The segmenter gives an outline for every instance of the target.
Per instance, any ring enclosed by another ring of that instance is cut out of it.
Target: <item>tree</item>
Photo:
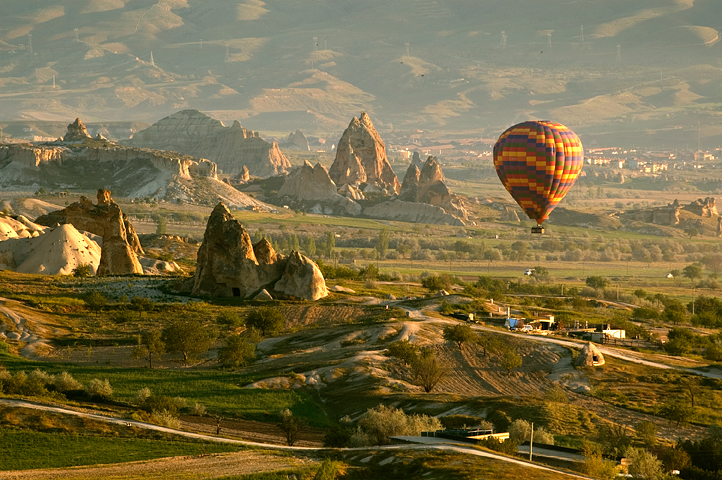
[[[657,441],[656,435],[657,433],[657,427],[655,423],[651,421],[645,420],[636,424],[635,431],[638,437],[643,441],[645,445],[650,446],[650,447],[655,445]]]
[[[148,298],[135,296],[131,300],[131,306],[139,312],[139,320],[142,319],[142,315],[144,311],[149,311],[153,308],[154,304],[152,300]]]
[[[448,374],[448,368],[436,356],[431,349],[424,349],[419,357],[412,362],[411,367],[413,379],[416,385],[421,386],[426,393],[430,393],[437,384]]]
[[[218,358],[219,362],[225,364],[230,365],[236,368],[247,365],[255,359],[255,353],[256,347],[262,338],[257,330],[252,329],[245,334],[233,335],[226,338],[225,342],[225,346],[219,349]]]
[[[102,293],[97,291],[94,291],[87,294],[84,299],[84,302],[87,308],[94,312],[97,315],[107,303],[107,298]]]
[[[385,353],[388,356],[400,359],[407,365],[410,365],[417,357],[419,351],[419,347],[411,343],[407,339],[393,342],[389,345]]]
[[[609,283],[607,278],[600,276],[591,276],[586,278],[586,285],[598,291],[603,289],[607,287],[608,283]]]
[[[150,369],[152,369],[153,358],[160,359],[165,352],[166,348],[165,344],[162,339],[162,332],[158,330],[151,330],[138,337],[138,344],[133,351],[133,356],[137,359],[143,359],[147,361]]]
[[[468,324],[455,324],[457,325],[443,327],[443,338],[447,341],[455,343],[460,350],[464,342],[471,342],[475,341],[477,337],[476,335]]]
[[[674,325],[685,322],[687,320],[686,311],[686,307],[680,302],[676,300],[669,300],[666,305],[662,315],[662,318],[668,322],[672,322]]]
[[[169,352],[174,353],[181,353],[186,364],[190,359],[195,359],[209,350],[213,345],[217,338],[217,334],[216,330],[204,325],[198,320],[177,319],[169,325],[163,330],[162,337]]]
[[[542,266],[537,266],[532,269],[532,276],[544,280],[546,280],[550,277],[549,272],[547,268]]]
[[[712,254],[706,255],[701,259],[701,263],[706,267],[710,269],[716,275],[722,272],[722,253],[714,253]]]
[[[633,448],[629,447],[625,455],[629,462],[628,472],[634,479],[655,480],[660,480],[665,477],[663,466],[662,462],[653,454],[644,449]]]
[[[165,217],[157,214],[156,219],[156,234],[161,234],[161,235],[166,233],[166,228],[167,226]]]
[[[282,331],[285,323],[285,319],[281,310],[273,307],[260,307],[249,312],[246,321],[246,326],[250,328],[254,328],[259,331],[264,337],[276,335]]]
[[[380,258],[385,258],[387,250],[388,250],[390,237],[388,228],[384,227],[380,232],[376,246],[377,251],[378,251]]]
[[[306,241],[305,244],[304,249],[306,253],[309,257],[313,257],[316,253],[317,249],[316,245],[315,240],[313,237],[309,236]]]
[[[81,263],[72,270],[73,277],[84,278],[90,276],[92,272],[91,265],[89,264]]]
[[[287,443],[289,446],[293,446],[300,436],[300,432],[306,428],[307,424],[305,420],[294,417],[291,411],[287,408],[280,411],[281,422],[278,425],[285,434]]]
[[[233,328],[242,326],[244,324],[243,320],[235,312],[226,310],[220,313],[216,318],[216,322],[220,325],[222,325],[228,328]]]
[[[334,232],[330,231],[326,233],[326,239],[324,245],[324,253],[327,257],[331,255],[331,254],[335,248],[336,244],[335,243],[335,236]]]
[[[695,279],[702,279],[702,268],[699,264],[693,263],[683,268],[682,275],[687,278],[693,283]]]
[[[680,383],[684,390],[686,395],[690,401],[690,405],[693,409],[695,406],[695,401],[700,394],[702,390],[699,381],[697,377],[686,377],[681,379]]]
[[[686,423],[690,420],[694,413],[694,409],[684,403],[677,400],[671,400],[660,407],[659,415],[671,422],[676,422],[677,427],[681,424]]]
[[[591,442],[585,442],[582,448],[582,455],[584,459],[581,469],[582,473],[601,480],[614,480],[616,479],[620,469],[614,461],[608,461],[603,459],[600,446]]]
[[[502,354],[500,363],[503,368],[507,370],[508,374],[510,375],[512,370],[521,366],[522,364],[522,356],[511,350],[507,350]]]
[[[631,443],[632,440],[628,434],[627,426],[612,423],[612,424],[601,425],[599,428],[599,441],[605,453],[613,455],[621,455],[624,451]]]

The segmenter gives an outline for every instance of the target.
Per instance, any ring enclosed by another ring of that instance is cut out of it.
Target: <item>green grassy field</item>
[[[127,462],[183,455],[194,455],[238,451],[238,446],[210,442],[174,441],[109,437],[37,432],[2,428],[0,432],[0,470],[6,471],[63,467]]]
[[[311,424],[317,426],[326,426],[329,421],[322,407],[307,392],[295,390],[279,390],[247,389],[242,386],[254,381],[254,377],[221,370],[168,370],[136,368],[117,368],[101,366],[89,366],[72,364],[35,362],[18,357],[0,353],[0,363],[13,372],[24,370],[29,372],[38,368],[52,375],[66,370],[79,381],[85,384],[94,378],[108,379],[114,391],[114,399],[120,402],[131,402],[138,390],[145,387],[150,388],[153,394],[185,398],[189,406],[197,402],[204,404],[211,413],[228,417],[232,417],[265,421],[275,421],[280,410],[288,408],[297,416],[304,418]],[[268,377],[273,372],[264,372],[262,378]]]

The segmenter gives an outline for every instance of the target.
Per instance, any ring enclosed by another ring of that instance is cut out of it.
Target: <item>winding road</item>
[[[306,452],[327,450],[323,448],[287,446],[246,441],[182,431],[138,421],[111,417],[94,413],[82,412],[64,408],[36,403],[24,400],[0,398],[0,404],[12,407],[34,409],[53,413],[83,417],[103,422],[140,428],[181,436],[198,440],[217,442],[245,446],[287,451],[304,451]],[[425,443],[401,445],[391,445],[371,447],[375,450],[431,450],[450,451],[512,463],[528,467],[562,474],[566,477],[573,478],[589,479],[589,477],[573,474],[557,469],[472,448],[474,447],[451,443]],[[342,449],[346,451],[361,451],[370,450],[367,447]],[[412,441],[416,439],[420,441],[425,437],[403,437],[403,440]]]

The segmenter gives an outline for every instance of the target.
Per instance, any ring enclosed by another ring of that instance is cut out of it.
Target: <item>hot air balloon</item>
[[[562,124],[546,121],[528,121],[510,127],[499,138],[494,147],[494,163],[498,176],[507,190],[529,217],[537,222],[537,226],[532,228],[532,233],[544,233],[542,223],[546,220],[551,212],[564,197],[573,185],[581,171],[583,160],[583,146],[576,134]]]

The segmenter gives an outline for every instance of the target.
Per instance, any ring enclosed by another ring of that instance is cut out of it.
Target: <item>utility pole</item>
[[[552,46],[552,35],[551,33],[547,33],[547,49],[550,50],[551,50]]]
[[[507,41],[507,36],[504,30],[501,33],[501,37],[500,46],[505,49]]]
[[[621,45],[617,45],[617,52],[616,56],[617,62],[621,62]]]
[[[583,25],[581,25],[580,34],[580,38],[579,42],[582,46],[584,43],[584,36]]]
[[[318,51],[318,40],[317,36],[315,36],[313,37],[314,49],[316,51]]]
[[[230,63],[231,61],[230,53],[229,48],[229,46],[226,42],[225,47],[225,63]]]
[[[34,53],[33,52],[32,39],[32,35],[30,32],[28,35],[28,49],[30,54]]]
[[[531,426],[530,445],[529,460],[531,463],[532,459],[533,441],[534,425],[532,421]]]
[[[410,46],[409,42],[404,42],[405,48],[405,52],[406,52],[405,56],[408,57],[410,56]]]
[[[75,38],[75,42],[78,43],[79,43],[79,30],[76,26],[76,28],[74,28]]]

